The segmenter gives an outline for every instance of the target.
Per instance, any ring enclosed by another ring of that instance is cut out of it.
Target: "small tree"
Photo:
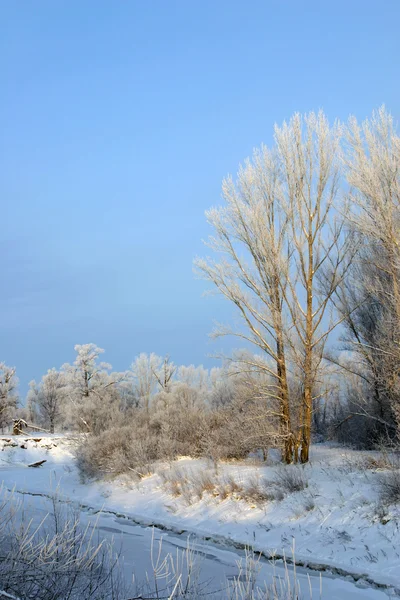
[[[18,384],[18,380],[16,376],[16,369],[13,367],[8,367],[3,361],[0,364],[0,427],[3,428],[9,421],[12,416],[13,411],[17,408],[18,398],[16,391]]]
[[[138,406],[142,407],[148,416],[150,405],[150,401],[157,384],[157,373],[159,370],[163,359],[152,352],[149,356],[145,353],[141,353],[134,361],[131,366],[131,376],[133,384],[133,392]]]
[[[65,379],[64,375],[53,368],[48,370],[47,374],[43,376],[41,381],[38,385],[35,380],[30,383],[30,389],[28,393],[28,404],[33,403],[36,407],[38,411],[38,415],[41,422],[50,429],[50,433],[54,433],[55,424],[58,422],[61,414],[63,402],[65,399]]]
[[[162,391],[166,393],[170,392],[174,376],[176,372],[176,367],[167,354],[163,359],[161,367],[157,369],[153,370],[154,376]]]

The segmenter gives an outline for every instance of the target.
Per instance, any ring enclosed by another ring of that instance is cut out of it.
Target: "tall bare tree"
[[[333,295],[344,280],[354,255],[352,239],[346,235],[344,230],[347,205],[340,187],[340,168],[342,127],[336,122],[331,128],[324,113],[311,113],[303,118],[298,113],[280,128],[275,126],[275,137],[282,166],[283,207],[290,225],[288,232],[288,244],[291,249],[290,260],[285,262],[287,284],[283,289],[284,300],[289,312],[289,334],[287,338],[303,387],[299,430],[298,443],[301,447],[301,462],[308,462],[315,389],[324,349],[328,336],[341,319],[328,321],[327,312]]]
[[[211,209],[207,214],[207,219],[214,229],[216,235],[209,240],[210,248],[224,257],[221,261],[197,259],[195,263],[198,270],[217,287],[220,292],[238,308],[244,327],[236,330],[221,326],[215,331],[215,335],[232,334],[253,344],[273,362],[260,361],[262,370],[272,377],[268,392],[269,397],[277,401],[286,462],[292,461],[292,435],[290,418],[284,324],[283,291],[287,284],[283,265],[287,257],[287,237],[289,222],[281,204],[282,195],[279,159],[277,153],[263,146],[239,170],[236,183],[230,176],[224,180],[222,190],[225,206]],[[245,358],[244,368],[252,367]]]
[[[237,181],[227,178],[223,184],[224,206],[208,211],[207,217],[215,232],[209,243],[211,249],[224,256],[220,262],[210,259],[196,261],[197,267],[206,278],[214,283],[220,292],[237,306],[245,327],[238,329],[218,328],[217,335],[233,334],[256,345],[271,361],[260,361],[260,368],[272,377],[268,394],[278,402],[285,461],[297,460],[299,448],[302,462],[308,461],[312,419],[313,395],[327,337],[337,323],[325,319],[330,299],[345,276],[351,256],[343,231],[343,217],[335,205],[339,198],[340,152],[341,128],[336,124],[331,128],[323,113],[312,113],[303,118],[299,114],[275,130],[276,149],[272,150],[262,147],[239,169]],[[302,389],[301,397],[290,391],[289,370],[301,379]]]

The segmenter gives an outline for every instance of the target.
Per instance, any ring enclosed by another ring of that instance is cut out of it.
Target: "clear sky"
[[[75,343],[94,342],[106,349],[105,357],[117,371],[126,369],[138,352],[169,353],[176,363],[214,364],[208,356],[222,346],[207,339],[214,320],[229,321],[233,312],[222,299],[201,297],[208,284],[193,278],[192,259],[207,252],[200,241],[209,234],[203,211],[220,202],[220,183],[259,143],[270,143],[273,124],[301,111],[323,108],[330,118],[346,118],[350,112],[363,119],[384,102],[398,120],[400,113],[400,0],[246,0],[47,0],[4,1],[0,3],[1,237],[0,360],[17,367],[23,394],[30,379],[39,377],[49,368],[73,360]]]

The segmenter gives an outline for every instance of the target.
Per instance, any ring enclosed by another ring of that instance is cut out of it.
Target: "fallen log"
[[[46,462],[48,462],[45,459],[44,460],[38,461],[34,463],[28,464],[28,467],[32,467],[36,468],[41,466],[42,465]]]

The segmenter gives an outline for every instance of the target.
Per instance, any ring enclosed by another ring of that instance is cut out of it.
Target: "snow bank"
[[[282,466],[239,463],[219,465],[217,474],[205,460],[180,459],[171,466],[159,465],[157,473],[138,482],[127,477],[101,482],[82,482],[74,463],[73,452],[76,439],[59,436],[48,436],[32,439],[25,436],[5,436],[0,439],[0,479],[7,488],[37,494],[51,494],[57,491],[61,498],[91,509],[102,509],[147,524],[153,523],[179,531],[190,531],[205,538],[231,540],[235,543],[251,545],[256,549],[268,554],[290,555],[294,543],[297,560],[307,564],[325,565],[369,578],[377,583],[400,588],[400,565],[399,506],[386,511],[378,505],[377,483],[380,473],[376,470],[363,468],[363,461],[368,454],[320,445],[312,447],[311,463],[304,467],[304,475],[309,486],[300,491],[287,494],[283,499],[257,503],[246,501],[240,494],[230,493],[223,500],[216,490],[203,492],[202,497],[173,496],[164,481],[169,470],[179,468],[180,473],[189,474],[192,479],[210,472],[210,478],[220,482],[232,478],[242,487],[257,479],[275,480]],[[29,463],[44,459],[48,461],[39,469],[26,468]]]

